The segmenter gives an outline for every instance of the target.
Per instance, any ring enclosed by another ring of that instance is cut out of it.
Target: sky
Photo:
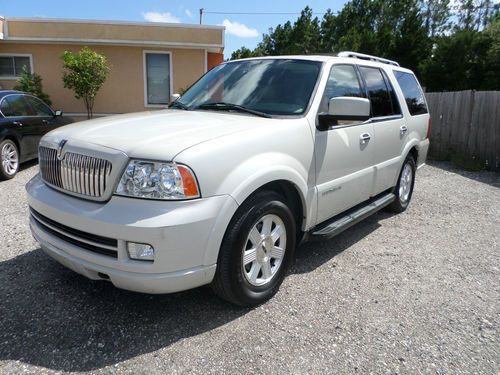
[[[231,53],[242,46],[252,49],[261,41],[263,33],[267,33],[269,28],[283,23],[288,20],[295,21],[304,7],[308,4],[319,17],[329,8],[336,12],[348,1],[340,0],[323,1],[317,0],[302,1],[298,0],[256,0],[250,1],[210,0],[192,0],[182,1],[162,0],[123,1],[113,0],[17,0],[13,1],[1,1],[0,6],[0,16],[65,18],[76,19],[109,20],[134,21],[143,22],[169,22],[193,24],[199,24],[199,9],[204,8],[203,24],[210,25],[226,25],[225,52],[225,58],[230,57]],[[214,14],[208,12],[245,13],[295,13],[293,14]]]

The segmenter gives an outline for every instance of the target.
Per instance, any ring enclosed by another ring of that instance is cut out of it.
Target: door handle
[[[22,126],[24,125],[22,123],[18,121],[14,121],[13,123],[13,125]]]
[[[50,122],[47,120],[43,119],[42,122],[43,124],[47,124]]]
[[[360,143],[363,144],[367,143],[371,138],[371,137],[369,133],[364,133],[360,135]]]
[[[408,130],[407,126],[403,125],[400,128],[400,134],[403,135],[408,131]]]

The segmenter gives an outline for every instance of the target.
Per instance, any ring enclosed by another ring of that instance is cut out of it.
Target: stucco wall
[[[84,40],[109,40],[124,41],[180,43],[185,45],[194,43],[208,45],[223,45],[223,27],[205,27],[194,25],[171,25],[163,23],[144,23],[140,24],[126,23],[75,21],[76,20],[66,22],[61,20],[54,21],[49,19],[29,20],[20,20],[13,18],[7,18],[9,33],[9,38],[55,38],[59,40],[69,39]]]
[[[144,103],[144,86],[143,51],[168,51],[172,52],[173,91],[177,92],[182,88],[187,88],[204,73],[205,65],[205,52],[201,49],[171,49],[151,47],[110,46],[100,45],[92,45],[91,48],[106,56],[111,66],[111,71],[104,85],[99,92],[95,103],[94,112],[99,113],[120,113],[146,110]],[[28,44],[0,42],[0,53],[27,53],[32,54],[34,71],[42,76],[44,89],[51,97],[54,108],[63,110],[67,112],[86,112],[83,102],[74,98],[73,92],[63,87],[62,78],[62,62],[60,58],[64,50],[78,51],[82,46],[74,45],[48,44]],[[0,85],[5,89],[11,89],[17,81],[12,80],[0,80]]]

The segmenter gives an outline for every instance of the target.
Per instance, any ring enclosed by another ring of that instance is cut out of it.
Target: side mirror
[[[338,120],[349,121],[358,121],[362,122],[368,120],[370,117],[370,102],[367,98],[351,97],[335,97],[330,99],[328,113],[320,113],[318,116],[318,130],[323,131],[328,130],[333,125],[337,125]]]
[[[55,113],[55,117],[58,117],[63,115],[63,111],[61,110],[56,110]]]
[[[176,93],[174,95],[173,93],[170,97],[170,103],[172,103],[178,100],[181,96],[180,94]]]

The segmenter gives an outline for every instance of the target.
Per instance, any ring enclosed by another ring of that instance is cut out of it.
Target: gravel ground
[[[395,216],[382,211],[328,242],[306,244],[299,249],[297,262],[274,299],[256,309],[239,309],[217,299],[208,287],[173,295],[149,296],[119,290],[104,282],[92,282],[64,268],[44,255],[29,233],[23,184],[38,170],[32,163],[13,180],[0,183],[0,342],[0,373],[54,373],[67,371],[101,373],[169,374],[176,373],[263,373],[420,374],[498,374],[500,370],[500,279],[500,176],[492,173],[467,173],[452,169],[446,164],[434,164],[419,171],[412,203],[406,213]]]

